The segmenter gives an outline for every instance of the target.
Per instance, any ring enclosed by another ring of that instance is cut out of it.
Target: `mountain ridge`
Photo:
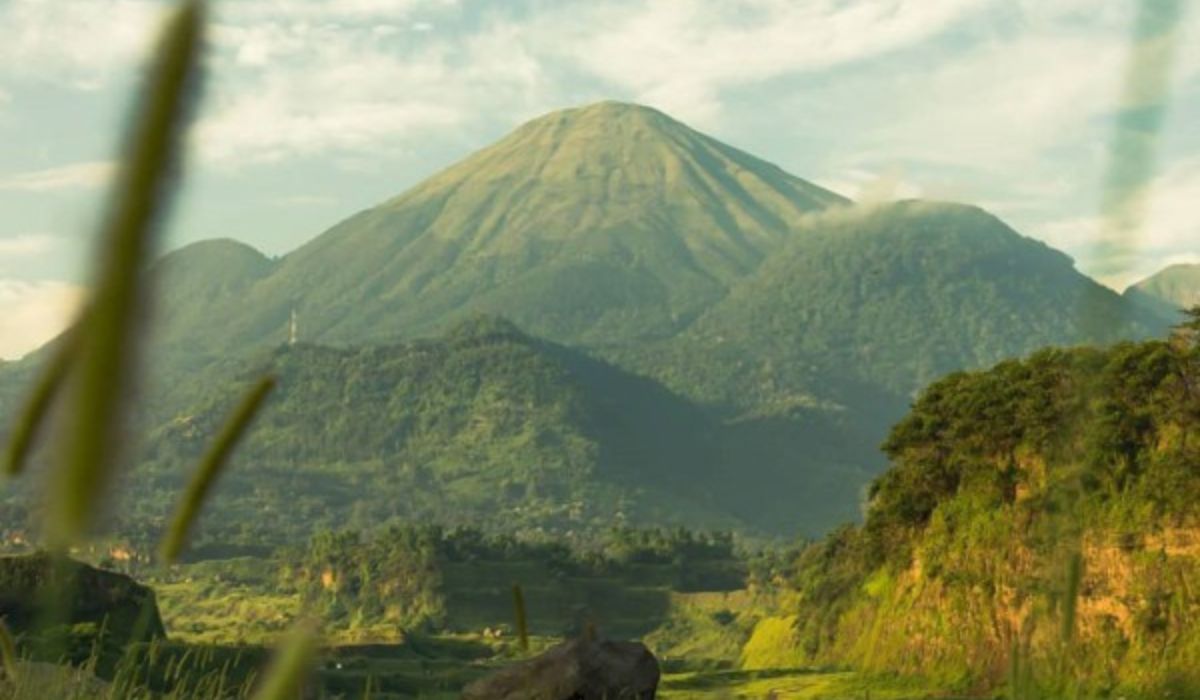
[[[155,268],[163,283],[149,356],[156,365],[147,406],[182,406],[189,381],[227,386],[229,365],[277,352],[297,322],[299,347],[320,346],[367,363],[375,346],[392,347],[442,335],[480,315],[503,317],[540,345],[534,356],[568,354],[577,368],[590,361],[609,368],[582,375],[608,378],[561,391],[605,408],[606,415],[640,415],[638,403],[673,395],[669,414],[684,417],[720,439],[708,447],[723,471],[706,486],[727,496],[713,522],[732,517],[770,531],[815,533],[858,515],[864,485],[885,465],[875,447],[920,388],[943,373],[982,366],[1050,344],[1102,342],[1151,334],[1165,323],[1078,272],[1065,254],[1023,236],[976,206],[914,201],[860,206],[652,110],[618,103],[605,103],[543,116],[396,197],[351,217],[277,260],[231,240],[195,244],[167,255]],[[450,382],[430,389],[467,413],[477,397]],[[769,484],[786,497],[741,488],[738,469]],[[575,435],[581,428],[563,415],[545,421],[547,431]],[[319,429],[319,405],[293,411],[294,419]],[[650,487],[651,468],[626,472],[633,488]],[[613,408],[610,398],[617,387],[634,402]],[[448,406],[429,406],[431,416],[453,415]]]
[[[1180,322],[1179,311],[1200,304],[1200,264],[1173,264],[1129,286],[1124,293],[1125,297],[1154,313],[1167,318],[1172,322]]]

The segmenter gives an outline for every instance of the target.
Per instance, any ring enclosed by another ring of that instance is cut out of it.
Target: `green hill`
[[[1200,353],[1193,338],[1125,344],[1106,350],[1046,350],[1020,361],[1006,361],[987,371],[952,374],[928,388],[884,445],[893,466],[874,483],[866,525],[842,530],[799,556],[790,575],[797,603],[763,625],[746,646],[749,659],[786,644],[790,663],[822,662],[921,675],[979,693],[1011,681],[1041,687],[1041,697],[1074,697],[1064,678],[1079,678],[1091,696],[1194,697],[1200,686],[1199,600],[1188,582],[1200,574],[1200,479],[1194,467],[1200,457],[1198,398],[1193,388],[1200,371]],[[1082,566],[1070,565],[1077,553]]]
[[[1132,285],[1126,289],[1124,295],[1132,301],[1173,321],[1179,321],[1178,311],[1200,304],[1200,264],[1177,264],[1170,266],[1151,276]]]
[[[1163,328],[1116,294],[1075,270],[1070,257],[1018,233],[980,208],[946,203],[910,201],[872,207],[843,209],[804,219],[794,236],[760,268],[662,350],[666,359],[644,362],[676,389],[719,403],[785,405],[806,399],[852,405],[877,404],[875,393],[886,392],[904,400],[949,371],[982,367],[1050,345],[1068,345],[1146,336]],[[887,415],[887,424],[900,415]]]
[[[279,376],[279,388],[237,456],[210,509],[222,517],[208,520],[199,542],[255,544],[292,542],[322,528],[349,524],[365,530],[389,521],[419,521],[471,525],[502,531],[601,531],[615,524],[672,524],[763,532],[819,534],[831,523],[855,518],[858,490],[869,474],[844,460],[853,450],[836,442],[840,426],[816,413],[808,424],[810,440],[821,434],[826,444],[803,451],[780,449],[804,440],[804,433],[792,429],[786,438],[772,438],[775,426],[750,420],[727,424],[656,383],[570,349],[528,336],[506,321],[481,316],[458,325],[442,338],[391,346],[332,348],[303,344],[281,347],[260,361],[231,361],[179,383],[147,412],[151,429],[141,462],[129,479],[121,512],[126,532],[152,527],[166,515],[190,465],[195,463],[248,378],[268,367]]]
[[[197,330],[211,328],[215,323],[214,313],[231,313],[257,283],[269,275],[276,264],[251,246],[228,239],[216,239],[193,244],[172,252],[162,258],[155,267],[160,293],[155,301],[155,315],[163,321],[155,326],[155,336],[163,353],[190,366],[201,365],[228,355],[228,349],[196,341]],[[273,341],[281,342],[287,338],[285,328]]]

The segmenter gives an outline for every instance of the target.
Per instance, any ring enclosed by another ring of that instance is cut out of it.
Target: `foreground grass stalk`
[[[15,681],[18,673],[17,663],[18,659],[17,651],[15,641],[7,627],[1,619],[0,622],[0,668],[3,668],[6,676],[10,679]]]
[[[51,406],[64,384],[76,355],[76,333],[69,332],[61,338],[49,361],[42,371],[14,426],[13,432],[4,455],[3,474],[9,478],[17,477],[23,472],[33,448],[48,418]]]
[[[199,76],[205,8],[204,0],[188,0],[167,24],[142,93],[101,234],[89,312],[78,327],[78,349],[66,390],[64,450],[52,497],[49,530],[51,541],[60,547],[76,542],[85,534],[107,492],[119,456],[124,416],[136,383],[140,318],[146,307],[148,279],[145,269],[155,250],[155,231],[167,208],[173,178],[181,157],[181,139]]]
[[[237,444],[245,434],[262,405],[277,383],[275,377],[269,376],[259,380],[246,395],[223,427],[218,437],[201,461],[181,501],[175,511],[173,521],[160,546],[160,556],[169,563],[175,562],[185,546],[191,529],[204,503]]]
[[[266,671],[258,691],[253,695],[253,700],[292,700],[299,696],[304,682],[312,667],[318,647],[318,638],[316,625],[309,621],[297,624],[280,645],[274,660]]]
[[[1061,637],[1064,647],[1070,647],[1074,639],[1079,595],[1083,572],[1083,558],[1081,553],[1073,553],[1068,561],[1062,619]]]
[[[522,589],[519,584],[513,584],[513,594],[515,618],[520,648],[524,651],[529,651],[530,645],[529,640],[527,619],[526,604]]]

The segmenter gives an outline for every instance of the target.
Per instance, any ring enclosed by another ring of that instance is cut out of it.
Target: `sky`
[[[283,255],[354,212],[386,200],[542,113],[608,98],[646,104],[802,177],[861,201],[919,197],[964,201],[984,206],[1021,232],[1068,252],[1081,270],[1117,290],[1171,263],[1200,261],[1200,128],[1200,9],[1197,0],[1146,0],[1153,5],[1185,8],[1170,32],[1137,32],[1137,0],[338,0],[213,0],[204,94],[188,141],[188,170],[164,248],[217,236],[241,239],[271,255]],[[0,251],[0,358],[15,358],[41,344],[65,324],[82,293],[95,225],[132,93],[168,3],[164,0],[0,0]],[[1136,216],[1112,216],[1113,152],[1140,143],[1149,176],[1136,184]],[[1127,77],[1136,58],[1169,67],[1165,83]],[[1151,106],[1154,139],[1127,127]]]

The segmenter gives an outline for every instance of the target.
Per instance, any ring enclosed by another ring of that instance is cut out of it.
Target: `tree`
[[[1182,447],[1186,448],[1190,425],[1200,422],[1200,305],[1195,305],[1182,311],[1185,319],[1173,327],[1170,346],[1177,357],[1175,379],[1178,385],[1178,416],[1181,426],[1181,437]]]

